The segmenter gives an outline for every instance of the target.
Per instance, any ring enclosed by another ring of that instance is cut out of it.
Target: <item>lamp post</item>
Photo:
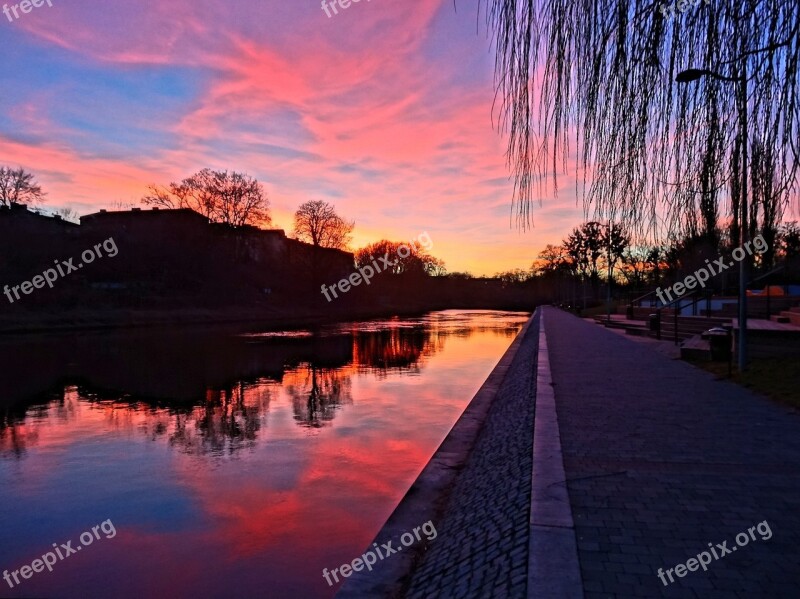
[[[746,62],[742,67],[741,77],[727,77],[713,71],[705,69],[689,69],[679,72],[675,80],[679,83],[686,83],[695,81],[705,76],[718,80],[738,83],[737,89],[738,111],[742,142],[742,170],[740,234],[740,248],[747,242],[748,232],[747,188],[748,184],[748,148],[747,87]],[[739,263],[739,280],[738,317],[739,329],[737,366],[741,373],[745,370],[747,362],[747,296],[746,291],[749,253]]]
[[[607,244],[607,264],[608,268],[607,287],[607,324],[610,324],[611,320],[611,304],[612,300],[611,285],[611,253],[612,231],[612,225],[610,217],[608,221],[606,238]]]

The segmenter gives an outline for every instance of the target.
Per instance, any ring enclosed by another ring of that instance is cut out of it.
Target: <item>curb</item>
[[[554,391],[550,367],[545,328],[544,309],[538,308],[540,315],[536,384],[533,444],[533,457],[528,564],[528,598],[541,597],[580,598],[584,596],[578,556],[576,537],[563,462]]]

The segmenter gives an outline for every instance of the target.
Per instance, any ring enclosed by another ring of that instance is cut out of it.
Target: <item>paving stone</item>
[[[433,589],[441,597],[526,597],[527,589],[528,539],[532,461],[532,445],[536,360],[538,345],[538,321],[529,328],[504,381],[500,388],[465,467],[459,474],[451,494],[441,525],[437,524],[438,536],[413,573],[406,594],[410,598],[423,597]],[[465,559],[470,566],[470,579],[461,578],[458,583],[458,596],[436,577],[446,564]]]
[[[644,576],[641,588],[632,587],[620,596],[729,597],[739,595],[751,597],[800,596],[800,511],[796,507],[800,491],[800,414],[712,376],[681,361],[670,360],[641,341],[635,341],[555,309],[547,308],[544,317],[570,501],[575,517],[576,533],[609,550],[608,561],[639,570],[651,569],[652,577]],[[735,544],[735,536],[766,519],[774,535],[769,541],[753,541],[709,565],[708,572],[694,571],[665,588],[655,574],[658,568],[670,569],[708,549],[708,542]],[[585,589],[605,582],[595,554],[579,543],[578,550]],[[618,561],[620,555],[637,555],[640,565]],[[640,555],[626,548],[632,545],[645,549]]]

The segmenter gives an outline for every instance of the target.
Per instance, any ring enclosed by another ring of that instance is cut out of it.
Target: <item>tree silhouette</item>
[[[606,263],[609,281],[613,281],[614,270],[617,264],[622,260],[629,245],[630,240],[623,226],[613,223],[604,226],[601,232],[601,244],[604,249],[604,256]]]
[[[304,202],[294,214],[294,233],[297,238],[318,247],[341,249],[346,249],[350,241],[350,234],[354,227],[354,222],[345,220],[336,214],[334,207],[330,204],[320,200]]]
[[[45,195],[40,186],[35,182],[33,174],[26,171],[21,167],[14,169],[4,166],[0,168],[0,206],[9,206],[13,203],[26,204],[32,204],[43,199]]]
[[[411,243],[389,241],[384,239],[360,249],[355,253],[355,260],[357,269],[371,263],[375,260],[380,260],[380,256],[387,256],[392,265],[390,269],[379,261],[379,266],[385,270],[381,272],[389,272],[396,275],[423,275],[440,276],[446,273],[444,262],[430,255],[423,249]]]
[[[269,201],[261,184],[255,179],[241,173],[204,169],[178,183],[173,182],[167,187],[149,186],[147,195],[140,200],[147,205],[169,208],[189,208],[198,212],[212,221],[236,226],[249,225],[269,225],[271,221],[269,213]]]

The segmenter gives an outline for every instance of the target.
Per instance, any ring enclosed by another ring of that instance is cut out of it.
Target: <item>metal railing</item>
[[[755,283],[764,279],[776,273],[785,269],[784,265],[777,267],[762,275],[752,280],[747,283],[746,288],[751,287]],[[770,299],[771,295],[770,285],[765,286],[767,290],[766,297],[766,307],[767,311],[766,315],[766,319],[769,320],[771,316],[771,303]],[[752,296],[755,297],[763,297],[761,296]]]
[[[682,310],[688,307],[692,307],[692,315],[697,316],[697,304],[701,299],[706,299],[707,305],[706,316],[710,316],[710,306],[711,292],[708,290],[695,290],[690,293],[675,299],[661,306],[656,309],[656,339],[661,340],[661,325],[662,319],[661,314],[663,310],[674,304],[678,304],[673,310],[674,321],[673,326],[674,327],[673,334],[675,345],[678,345],[679,341],[678,330],[679,332],[679,323],[678,319]],[[696,296],[688,306],[681,305],[681,302],[694,296]]]

